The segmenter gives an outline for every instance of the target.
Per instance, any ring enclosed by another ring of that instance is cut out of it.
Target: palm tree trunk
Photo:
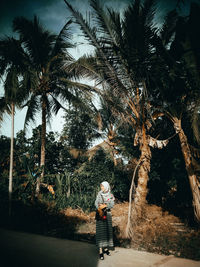
[[[144,214],[143,215],[144,208],[146,204],[146,199],[148,190],[147,189],[147,185],[149,177],[150,166],[151,156],[151,151],[148,142],[145,129],[143,126],[142,133],[142,137],[140,140],[140,149],[141,153],[140,160],[141,164],[138,168],[138,178],[136,190],[134,197],[134,208],[137,215],[137,218],[142,218]]]
[[[192,162],[192,156],[190,148],[188,142],[187,137],[184,132],[181,125],[181,120],[178,119],[173,117],[174,128],[179,137],[182,152],[185,163],[186,169],[188,175],[190,186],[192,192],[193,200],[194,213],[197,220],[200,222],[200,186],[197,175],[196,176],[195,171]]]
[[[15,107],[13,102],[11,105],[11,116],[12,120],[11,125],[11,137],[10,154],[10,162],[9,179],[9,215],[11,215],[12,205],[12,199],[13,183],[13,158],[14,142],[14,117]]]
[[[133,233],[131,227],[131,216],[132,208],[132,204],[133,188],[134,190],[136,189],[135,186],[135,179],[136,173],[138,168],[141,163],[141,160],[139,160],[134,170],[132,179],[131,186],[129,192],[129,203],[128,216],[126,230],[126,236],[127,238],[131,237]]]
[[[134,233],[134,226],[137,226],[138,222],[145,216],[146,199],[148,190],[147,189],[147,185],[149,177],[150,166],[151,156],[151,152],[147,137],[146,132],[144,125],[143,126],[141,130],[137,130],[137,136],[140,136],[139,141],[141,155],[137,165],[134,171],[131,186],[129,193],[129,206],[128,219],[126,229],[126,237],[130,237],[135,234]],[[138,169],[138,177],[137,186],[135,190],[133,205],[133,208],[131,208],[132,197],[133,193],[132,191],[134,187],[135,189],[134,180],[135,176]]]
[[[46,104],[45,97],[43,97],[42,100],[42,124],[41,141],[41,157],[40,161],[41,173],[40,177],[37,178],[36,189],[36,195],[38,198],[38,196],[40,192],[40,187],[41,181],[42,181],[44,176],[45,158],[45,152],[46,134]]]

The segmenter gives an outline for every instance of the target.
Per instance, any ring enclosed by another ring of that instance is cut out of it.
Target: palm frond
[[[62,103],[69,103],[76,107],[80,108],[84,110],[88,110],[89,106],[88,104],[91,98],[91,94],[90,93],[86,95],[84,92],[84,95],[81,91],[77,92],[77,87],[72,81],[71,88],[69,83],[68,82],[68,86],[59,89],[59,98],[61,99]],[[52,94],[53,97],[57,97],[57,96],[54,91]],[[87,101],[85,101],[85,98],[87,98]],[[74,89],[76,90],[71,90]]]
[[[119,46],[123,46],[123,36],[122,21],[120,15],[120,13],[118,12],[116,12],[110,8],[107,11],[109,15],[112,27],[113,31],[112,29],[112,34],[114,35],[113,39],[114,39],[116,44]]]
[[[6,78],[4,83],[5,95],[6,101],[12,103],[10,102],[17,101],[17,94],[19,86],[19,82],[17,72],[15,67],[11,66],[7,71],[7,73]]]
[[[115,36],[112,27],[112,21],[110,17],[107,14],[100,4],[100,1],[98,0],[90,0],[90,4],[93,9],[95,12],[95,19],[97,23],[97,28],[99,33],[103,34],[103,38],[104,40],[106,39],[110,40],[111,39],[115,44]],[[110,13],[108,10],[108,14]]]
[[[1,97],[0,100],[0,124],[3,120],[4,114],[6,113],[10,115],[11,113],[11,108],[9,102],[8,104],[5,98],[6,97]]]
[[[102,81],[100,73],[101,71],[101,69],[98,63],[98,59],[94,56],[84,55],[77,60],[67,65],[65,65],[64,69],[68,79],[70,78],[79,79],[84,78],[88,78],[91,80],[95,81],[96,84],[100,83],[100,81]]]
[[[85,93],[88,97],[91,97],[93,92],[95,93],[99,93],[101,91],[98,88],[90,85],[74,81],[68,79],[63,77],[64,78],[60,78],[60,79],[66,87],[68,89],[72,89],[76,91],[79,90],[81,93],[81,91]]]
[[[24,64],[26,57],[21,45],[21,41],[14,38],[8,37],[6,37],[0,40],[0,60],[1,64],[0,71],[0,75],[3,75],[6,71],[7,67],[11,65],[15,66],[19,74],[24,68],[25,70],[25,64]]]
[[[55,41],[55,35],[51,34],[46,30],[44,30],[39,21],[37,17],[35,16],[33,21],[28,20],[24,17],[16,17],[13,21],[13,31],[19,33],[21,41],[22,41],[26,49],[31,57],[31,59],[36,68],[43,66],[44,66],[46,61],[48,61],[49,56],[52,49],[52,47]]]
[[[66,0],[64,0],[67,5],[75,18],[78,25],[80,25],[82,31],[87,39],[90,43],[92,45],[96,48],[98,52],[97,55],[99,54],[99,59],[103,61],[104,62],[103,67],[104,65],[106,69],[105,73],[106,71],[109,75],[109,82],[113,87],[114,88],[120,87],[122,89],[126,90],[123,84],[120,80],[115,69],[114,70],[113,62],[110,62],[109,60],[110,56],[106,51],[104,48],[104,46],[101,46],[101,40],[98,39],[96,34],[96,30],[95,28],[91,28],[89,24],[84,19],[82,15],[82,14],[75,10],[74,9]]]
[[[51,94],[52,100],[52,110],[56,116],[58,112],[62,107],[62,109],[67,111],[67,110],[56,98],[52,95]]]
[[[175,10],[173,10],[168,13],[167,14],[164,20],[164,22],[160,31],[160,35],[163,42],[164,46],[168,45],[172,38],[174,34],[178,17],[177,11]]]
[[[101,48],[99,44],[99,41],[96,35],[96,31],[93,27],[92,29],[86,20],[85,22],[85,20],[80,12],[77,11],[65,0],[64,1],[72,13],[75,18],[78,25],[80,25],[81,29],[84,34],[86,38],[91,44],[92,45],[97,48],[101,50]]]
[[[142,12],[141,16],[142,16],[143,25],[150,27],[153,27],[154,26],[153,23],[155,15],[156,9],[155,4],[156,6],[156,0],[145,0],[142,6]]]
[[[72,58],[72,56],[68,53],[67,49],[75,47],[73,46],[75,45],[71,42],[72,36],[72,35],[69,30],[69,28],[72,22],[72,20],[70,20],[66,22],[66,23],[63,27],[58,35],[57,35],[54,47],[52,50],[52,57],[53,57],[60,54],[61,56],[64,53],[67,57],[67,58],[71,60]]]
[[[41,110],[40,101],[40,97],[36,95],[32,94],[31,98],[25,103],[23,107],[27,107],[27,111],[26,113],[24,125],[24,129],[26,130],[27,125],[31,122],[35,123],[36,118],[36,114]]]

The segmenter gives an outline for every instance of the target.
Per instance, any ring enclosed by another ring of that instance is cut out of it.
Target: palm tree
[[[118,128],[122,125],[122,122],[114,117],[112,111],[107,102],[101,97],[100,98],[100,108],[94,108],[94,114],[93,112],[94,119],[96,122],[96,127],[98,132],[98,136],[96,137],[103,139],[103,141],[102,141],[88,150],[87,153],[90,161],[99,149],[103,149],[105,152],[109,154],[115,166],[117,165],[117,159],[116,157],[119,152],[117,148],[119,144],[117,133]]]
[[[21,87],[25,90],[29,92],[29,96],[28,101],[23,105],[28,107],[25,120],[25,126],[31,121],[35,121],[36,113],[41,111],[42,122],[41,139],[41,153],[40,160],[41,176],[37,178],[36,189],[36,197],[39,193],[41,180],[44,176],[45,156],[45,147],[46,123],[50,121],[52,112],[56,114],[62,106],[58,100],[67,101],[78,104],[79,102],[76,92],[78,88],[89,95],[92,87],[76,82],[70,74],[66,73],[65,68],[70,62],[74,62],[72,56],[68,53],[68,49],[73,47],[73,46],[70,40],[71,37],[69,29],[71,22],[70,20],[65,24],[58,35],[53,34],[43,28],[40,23],[36,15],[32,21],[31,21],[23,17],[18,17],[13,20],[13,30],[19,34],[19,37],[22,43],[21,47],[23,50],[23,55],[22,60],[26,66],[26,70],[23,74],[21,83]]]
[[[6,112],[11,115],[11,135],[10,158],[9,182],[9,214],[11,214],[12,189],[13,187],[13,165],[14,143],[14,124],[15,106],[20,107],[20,105],[25,98],[27,92],[22,92],[20,89],[20,78],[23,68],[20,62],[21,50],[19,49],[20,45],[19,41],[13,38],[6,37],[0,41],[0,61],[1,65],[0,74],[3,81],[4,88],[5,92],[4,97],[1,98],[1,119],[4,112]],[[4,81],[3,79],[4,75],[5,77]]]
[[[75,11],[71,5],[65,0],[65,1],[75,18],[85,36],[96,49],[95,56],[86,59],[79,59],[79,71],[85,73],[90,76],[103,86],[102,95],[107,102],[111,106],[114,113],[121,117],[122,120],[131,124],[135,133],[134,145],[139,146],[140,154],[138,161],[138,179],[134,199],[134,209],[138,218],[142,218],[144,214],[144,207],[146,203],[148,175],[150,170],[151,150],[150,148],[152,137],[147,133],[152,126],[152,107],[150,104],[150,96],[148,92],[149,81],[151,80],[151,72],[152,68],[157,62],[152,44],[152,39],[156,30],[153,26],[153,20],[155,11],[153,0],[146,0],[143,4],[138,0],[134,1],[125,11],[123,15],[108,8],[107,12],[102,8],[99,1],[91,0],[91,5],[95,13],[95,17],[96,27],[91,27],[79,12]],[[154,138],[154,146],[158,140]],[[166,141],[161,144],[166,144]]]
[[[196,169],[198,165],[193,156],[192,147],[189,143],[188,138],[182,125],[185,120],[191,121],[190,123],[194,131],[197,141],[199,141],[199,127],[197,122],[199,121],[199,102],[200,96],[199,92],[200,78],[199,68],[200,60],[199,50],[197,48],[200,44],[198,40],[196,40],[199,30],[196,26],[199,22],[200,6],[192,3],[189,18],[179,17],[175,10],[169,13],[160,32],[160,37],[157,35],[154,40],[158,55],[162,63],[159,72],[160,78],[157,84],[158,91],[160,91],[159,95],[160,105],[163,109],[159,108],[157,114],[155,112],[155,117],[161,116],[165,115],[173,124],[174,129],[179,138],[182,152],[191,189],[193,200],[194,213],[198,221],[200,221],[200,198],[199,181]],[[156,76],[158,70],[154,71]]]

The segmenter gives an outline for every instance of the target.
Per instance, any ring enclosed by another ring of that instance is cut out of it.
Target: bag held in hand
[[[96,214],[95,219],[98,220],[102,220],[103,221],[107,219],[107,212],[106,208],[100,209],[99,207],[96,211]]]

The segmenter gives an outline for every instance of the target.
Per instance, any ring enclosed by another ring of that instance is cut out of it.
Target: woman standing
[[[96,209],[100,211],[101,214],[105,209],[106,211],[106,216],[104,216],[104,218],[99,219],[101,218],[96,217],[96,244],[99,249],[99,256],[101,260],[104,260],[104,253],[105,253],[110,256],[111,255],[109,249],[113,249],[114,246],[113,241],[112,221],[111,208],[113,208],[114,204],[114,197],[110,190],[110,186],[108,182],[105,181],[100,184],[101,189],[102,190],[98,192],[95,203]]]

